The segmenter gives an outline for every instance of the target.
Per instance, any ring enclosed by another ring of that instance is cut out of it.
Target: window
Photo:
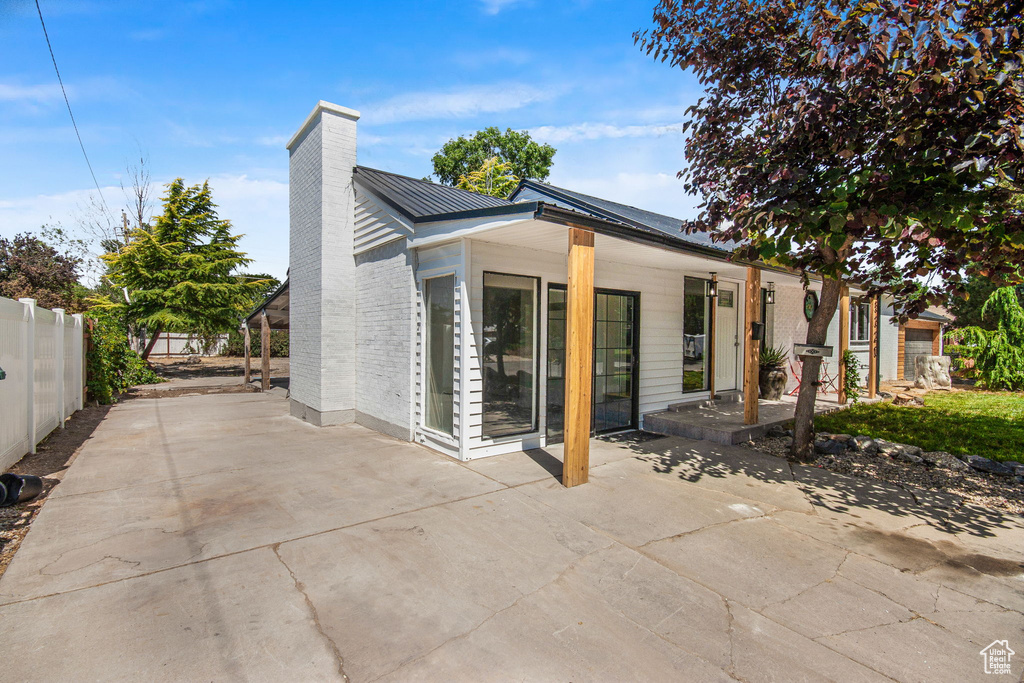
[[[684,320],[683,339],[684,349],[683,392],[699,391],[708,389],[707,357],[710,350],[709,318],[709,300],[706,295],[705,284],[707,280],[689,277],[684,279]]]
[[[538,368],[538,278],[484,272],[483,280],[483,435],[490,437],[509,436],[537,430],[538,396],[536,379]]]
[[[454,406],[453,402],[454,386],[454,301],[455,279],[454,274],[425,280],[423,284],[425,309],[425,345],[424,354],[426,359],[425,416],[425,426],[452,435],[453,431]]]
[[[867,342],[870,340],[870,303],[866,301],[855,301],[851,303],[850,312],[850,341]]]

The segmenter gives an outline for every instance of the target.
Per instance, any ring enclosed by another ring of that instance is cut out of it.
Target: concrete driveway
[[[607,681],[820,680],[983,681],[1020,680],[1024,658],[1024,523],[989,512],[949,508],[952,501],[801,467],[739,448],[669,438],[594,443],[591,483],[567,491],[558,483],[559,450],[497,457],[464,464],[354,425],[321,430],[288,417],[286,401],[263,393],[131,400],[111,410],[44,508],[0,585],[0,632],[5,652],[2,681],[167,680]],[[980,650],[995,640],[1006,640],[1017,654],[1009,676],[986,676]]]

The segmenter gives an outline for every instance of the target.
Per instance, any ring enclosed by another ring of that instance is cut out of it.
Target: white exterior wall
[[[410,379],[410,361],[412,354],[416,287],[412,254],[402,239],[356,255],[356,360],[358,371],[356,386],[356,422],[398,438],[412,440],[412,383]]]
[[[466,239],[451,243],[418,250],[416,256],[416,268],[415,315],[413,321],[414,347],[412,357],[413,395],[414,399],[413,414],[416,441],[454,457],[461,457],[459,446],[465,420],[463,396],[466,364],[471,362],[460,350],[467,348],[462,335],[467,308],[465,275],[470,246]],[[451,275],[455,277],[454,319],[454,346],[455,350],[453,407],[454,415],[452,436],[424,427],[425,416],[423,339],[425,318],[423,291],[423,281],[431,278]]]
[[[4,471],[16,463],[27,453],[34,453],[36,445],[58,426],[62,428],[66,418],[82,407],[85,376],[83,354],[84,321],[81,315],[68,316],[58,309],[52,311],[36,307],[30,298],[17,301],[0,297],[0,364],[7,376],[0,383],[0,471]]]
[[[892,381],[900,378],[900,370],[898,366],[899,338],[899,329],[897,324],[892,321],[893,312],[893,302],[891,297],[883,297],[880,309],[880,368],[882,380]]]
[[[293,414],[320,425],[336,424],[354,421],[356,410],[356,324],[355,265],[353,255],[354,227],[354,203],[353,170],[356,163],[356,125],[359,113],[321,101],[288,146],[290,153],[290,388]]]
[[[472,240],[468,242],[469,306],[463,313],[468,316],[473,340],[463,358],[467,371],[467,385],[462,389],[469,398],[462,417],[466,436],[460,454],[461,459],[470,459],[528,448],[542,447],[546,442],[547,293],[549,283],[567,284],[567,255]],[[484,438],[482,434],[482,373],[479,349],[483,343],[482,315],[483,293],[483,274],[485,270],[541,278],[539,350],[540,354],[539,391],[539,429],[536,433],[496,439]],[[682,327],[683,323],[683,284],[685,275],[707,278],[708,271],[693,272],[644,268],[614,263],[597,251],[595,267],[595,287],[640,292],[639,412],[642,420],[645,413],[667,409],[670,404],[707,398],[707,392],[682,393],[683,363]],[[737,282],[742,297],[743,283],[722,278],[722,282]]]

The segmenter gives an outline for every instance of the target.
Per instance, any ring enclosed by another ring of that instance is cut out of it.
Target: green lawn
[[[952,393],[932,393],[925,396],[925,407],[895,407],[890,403],[860,404],[845,410],[815,418],[816,429],[831,433],[862,434],[877,438],[919,446],[926,451],[944,451],[959,455],[975,454],[995,460],[1024,461],[1024,393],[963,391]]]

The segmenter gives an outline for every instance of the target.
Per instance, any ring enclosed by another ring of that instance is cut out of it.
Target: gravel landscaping
[[[814,466],[842,474],[897,484],[913,494],[913,489],[943,492],[957,496],[961,501],[1005,512],[1024,515],[1024,465],[1016,462],[999,462],[973,455],[956,456],[940,451],[927,452],[916,446],[872,439],[863,435],[833,434],[819,432],[816,436]],[[782,458],[788,457],[792,434],[777,428],[769,436],[747,443],[748,447]]]

